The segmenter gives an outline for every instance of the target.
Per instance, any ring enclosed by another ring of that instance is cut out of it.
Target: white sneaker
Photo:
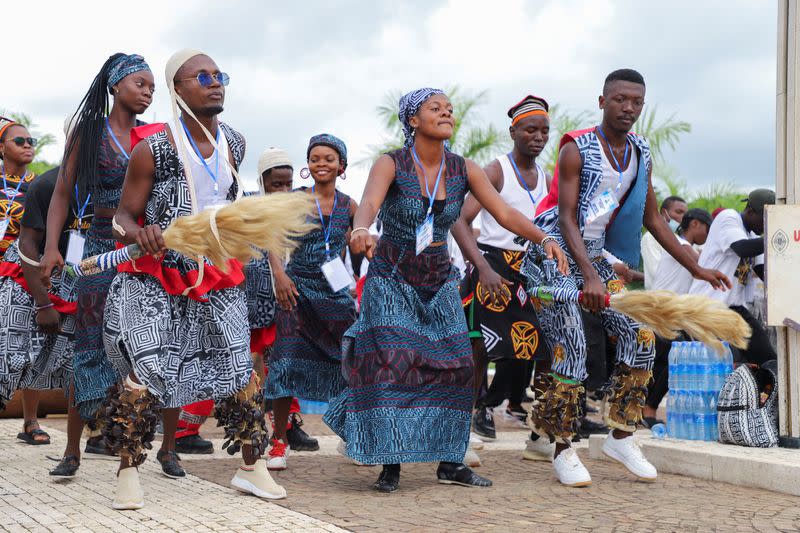
[[[268,457],[266,461],[266,466],[268,470],[277,471],[285,470],[287,467],[287,457],[289,453],[289,448],[287,444],[275,438],[271,442],[271,446],[268,453]]]
[[[144,508],[144,495],[139,480],[138,471],[136,467],[128,467],[119,471],[117,478],[117,485],[114,499],[112,503],[112,508],[116,510],[134,510]]]
[[[552,461],[555,449],[555,443],[550,443],[548,438],[541,437],[535,441],[534,441],[529,438],[527,441],[525,450],[523,452],[523,459],[534,461]]]
[[[603,451],[605,455],[621,463],[631,472],[641,480],[649,482],[654,482],[657,477],[657,470],[645,457],[638,443],[632,435],[628,437],[620,439],[613,438],[613,430],[606,438],[603,445]]]
[[[354,464],[357,466],[370,466],[355,460],[349,457],[346,452],[346,443],[341,439],[337,445],[337,452],[343,456],[347,458]]]
[[[468,449],[465,455],[463,462],[468,466],[472,468],[478,467],[482,466],[481,460],[477,453],[471,449]]]
[[[286,497],[286,493],[285,489],[274,481],[268,471],[266,461],[259,458],[251,468],[242,466],[237,471],[231,482],[231,486],[240,491],[252,494],[260,498],[269,499],[282,499]]]
[[[558,455],[553,461],[553,466],[556,474],[560,482],[565,485],[573,487],[582,487],[591,485],[592,481],[588,471],[582,463],[579,458],[576,451],[572,448],[567,448]]]
[[[481,451],[484,447],[484,442],[478,435],[473,432],[470,432],[469,448],[476,451]]]

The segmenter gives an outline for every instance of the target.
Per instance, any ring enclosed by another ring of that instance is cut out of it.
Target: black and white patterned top
[[[154,157],[155,169],[153,188],[145,209],[145,225],[158,224],[163,231],[178,217],[192,214],[191,196],[181,160],[175,147],[170,143],[166,129],[145,138]],[[234,165],[238,169],[245,155],[246,144],[243,136],[228,125],[220,121],[219,126],[224,133],[234,159]],[[196,261],[174,251],[169,250],[162,261],[163,267],[176,269],[182,274],[199,269]],[[238,188],[237,180],[234,180],[226,195],[227,200],[232,201],[236,199]]]

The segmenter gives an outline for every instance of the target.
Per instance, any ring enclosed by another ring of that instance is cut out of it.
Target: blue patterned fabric
[[[107,356],[103,342],[103,321],[108,291],[116,273],[113,269],[90,276],[78,278],[76,282],[77,302],[75,344],[73,364],[74,372],[75,401],[84,420],[94,420],[96,412],[106,394],[107,389],[118,381],[119,377]],[[84,258],[114,250],[116,242],[112,234],[111,219],[95,216],[88,232],[84,252]]]
[[[135,54],[124,55],[116,59],[109,68],[107,86],[109,90],[127,76],[136,72],[145,71],[150,71],[150,68],[141,55]]]
[[[247,300],[249,326],[251,330],[269,327],[274,323],[277,306],[273,284],[273,280],[268,253],[265,253],[263,257],[258,259],[252,259],[245,267],[245,292]]]
[[[339,155],[343,168],[346,169],[347,165],[347,149],[345,143],[337,137],[326,133],[316,135],[311,138],[307,149],[307,160],[310,155],[312,148],[316,146],[327,146],[335,150]]]
[[[640,258],[640,248],[641,232],[645,201],[648,187],[648,176],[652,169],[652,161],[648,142],[643,136],[630,132],[627,137],[637,150],[639,164],[636,178],[627,196],[606,230],[605,246],[608,251],[629,265],[638,265]],[[581,135],[573,137],[583,162],[581,174],[577,216],[579,230],[583,233],[588,207],[603,177],[601,147],[598,137],[593,128]],[[558,223],[558,207],[557,205],[538,215],[534,221],[545,232],[558,238],[560,246],[566,250],[566,244],[560,234]]]
[[[334,293],[320,269],[326,258],[322,225],[300,238],[300,245],[291,258],[286,271],[294,283],[299,293],[297,306],[290,311],[278,310],[276,318],[276,340],[267,363],[269,371],[264,392],[267,398],[295,397],[318,401],[328,401],[340,393],[345,385],[341,370],[342,336],[355,320],[355,304],[347,288]],[[330,257],[341,256],[346,245],[346,234],[350,226],[350,198],[339,191],[332,215],[324,217],[324,227],[330,226]]]
[[[363,292],[359,319],[347,332],[343,341],[342,371],[349,387],[332,403],[323,420],[346,442],[347,456],[367,464],[444,461],[462,462],[469,440],[473,371],[472,352],[458,290],[459,272],[451,263],[446,245],[429,247],[415,256],[415,230],[427,208],[408,148],[389,153],[395,162],[397,173],[381,208],[384,232],[369,268]],[[446,201],[434,216],[434,241],[445,240],[446,232],[459,215],[467,188],[465,159],[447,151]]]
[[[93,208],[105,208],[116,209],[119,204],[123,182],[127,168],[128,160],[125,155],[117,151],[115,143],[110,139],[107,128],[102,129],[100,144],[98,148],[98,183],[91,191]],[[137,127],[146,124],[137,120]]]
[[[421,88],[403,95],[400,99],[398,105],[399,108],[398,117],[403,127],[403,131],[405,139],[405,148],[409,148],[413,145],[414,139],[413,129],[410,124],[410,120],[417,112],[422,103],[432,96],[439,94],[444,94],[444,91],[434,88]]]

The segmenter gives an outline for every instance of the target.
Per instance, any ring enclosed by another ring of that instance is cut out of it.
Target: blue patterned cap
[[[339,155],[344,170],[347,166],[347,149],[345,143],[337,137],[326,133],[316,135],[311,138],[307,149],[307,159],[309,158],[311,149],[316,146],[326,146],[335,150]]]
[[[141,55],[135,54],[123,55],[118,58],[110,65],[109,69],[107,86],[109,90],[127,76],[136,72],[143,71],[150,71],[150,68]]]
[[[402,125],[405,138],[405,147],[407,148],[413,145],[413,129],[410,124],[410,118],[416,114],[422,104],[429,98],[434,95],[441,94],[446,94],[442,90],[434,88],[421,88],[403,95],[399,101],[399,108],[398,117]]]

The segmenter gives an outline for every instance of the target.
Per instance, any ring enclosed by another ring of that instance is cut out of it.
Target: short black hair
[[[678,202],[687,203],[682,197],[676,196],[669,196],[662,201],[660,208],[660,210],[669,209],[674,203]]]
[[[679,227],[682,233],[688,229],[692,220],[697,220],[705,224],[710,227],[710,226],[713,221],[712,215],[705,210],[700,208],[692,208],[685,213]]]
[[[292,170],[293,172],[293,167],[289,165],[281,165],[273,167],[272,167],[266,170],[262,173],[262,178],[265,178],[270,176],[273,170],[278,169],[283,169]]]
[[[615,81],[627,81],[645,86],[645,82],[643,76],[637,71],[633,69],[629,69],[625,68],[616,70],[607,75],[603,87],[603,94],[605,94],[609,84]]]

